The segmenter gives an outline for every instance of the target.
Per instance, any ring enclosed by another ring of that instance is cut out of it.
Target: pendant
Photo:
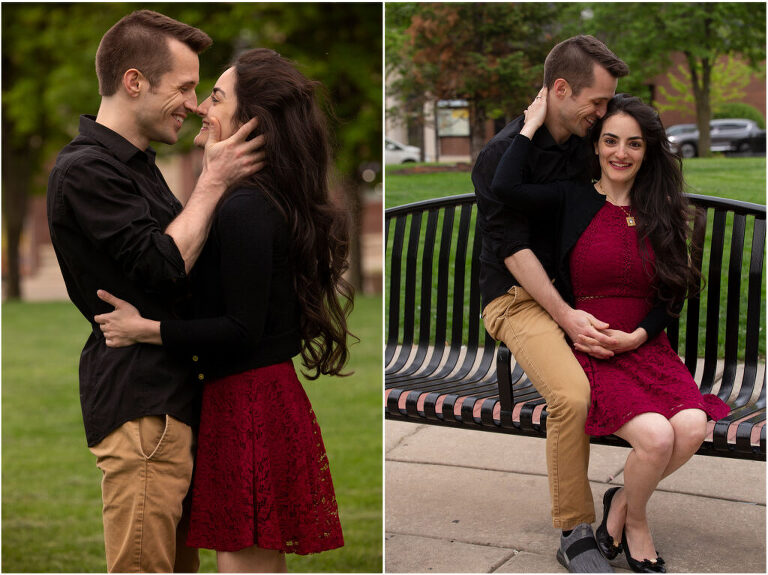
[[[629,215],[626,219],[627,224],[629,227],[633,227],[637,225],[636,224],[634,217],[630,216]]]

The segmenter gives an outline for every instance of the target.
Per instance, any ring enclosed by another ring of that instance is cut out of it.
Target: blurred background
[[[297,62],[305,76],[324,82],[338,120],[334,124],[337,148],[334,193],[353,215],[351,279],[355,287],[371,294],[381,290],[381,125],[382,77],[381,70],[382,8],[380,4],[259,3],[149,3],[90,3],[68,4],[40,3],[2,4],[2,72],[3,298],[46,299],[45,281],[54,281],[56,272],[45,220],[44,195],[49,171],[59,150],[76,135],[80,113],[96,114],[100,102],[94,64],[95,53],[103,33],[124,15],[140,8],[153,9],[208,32],[215,44],[201,55],[198,98],[201,102],[238,51],[255,47],[268,47]],[[192,148],[192,139],[199,130],[200,120],[191,116],[185,123],[177,145],[154,144],[162,171],[173,193],[187,195],[199,176],[201,153]]]
[[[215,44],[200,56],[199,102],[204,99],[238,51],[255,47],[270,47],[296,62],[304,75],[324,83],[337,119],[333,120],[336,150],[332,194],[353,215],[352,254],[349,278],[358,290],[349,326],[360,341],[351,347],[350,377],[303,381],[321,426],[333,476],[346,547],[316,555],[287,557],[290,572],[382,572],[382,418],[380,403],[382,384],[381,273],[382,197],[382,5],[378,3],[144,3],[2,3],[2,13],[2,443],[2,572],[102,572],[106,569],[101,518],[100,473],[86,445],[79,402],[78,377],[79,355],[91,326],[69,302],[50,242],[45,213],[46,178],[59,150],[76,135],[80,114],[96,114],[100,102],[93,58],[102,35],[123,16],[137,9],[150,8],[208,32]],[[199,175],[201,154],[191,146],[201,119],[188,117],[177,145],[152,144],[158,153],[158,164],[173,192],[185,198]],[[215,553],[203,550],[201,572],[215,572]]]
[[[629,65],[630,75],[619,80],[617,91],[635,94],[660,112],[664,126],[687,125],[689,132],[697,130],[695,145],[685,147],[685,157],[706,157],[714,152],[765,153],[765,103],[766,3],[732,2],[634,2],[418,3],[388,3],[386,7],[386,106],[387,164],[414,161],[473,163],[483,145],[499,130],[523,111],[542,85],[544,59],[555,44],[577,34],[593,34]],[[726,128],[732,132],[725,135],[722,124],[709,127],[712,119],[740,119],[741,124]],[[402,150],[407,144],[419,149]]]

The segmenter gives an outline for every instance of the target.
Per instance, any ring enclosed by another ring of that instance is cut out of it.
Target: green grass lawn
[[[86,445],[79,403],[77,368],[80,351],[88,333],[88,325],[71,303],[7,303],[2,306],[2,572],[104,572],[106,568],[102,535],[100,483],[101,475]],[[322,428],[331,466],[346,546],[340,549],[309,556],[288,556],[288,570],[295,572],[382,572],[382,420],[380,404],[381,390],[381,299],[377,297],[357,297],[350,328],[362,340],[352,348],[350,367],[355,373],[349,378],[324,378],[304,384]],[[201,572],[216,572],[215,553],[201,550]]]
[[[691,193],[736,199],[765,205],[766,197],[766,158],[738,158],[716,157],[714,158],[694,158],[684,160],[684,174]],[[469,172],[442,172],[422,174],[407,174],[403,171],[421,164],[387,165],[385,174],[386,180],[385,207],[387,208],[428,199],[474,192]]]
[[[765,158],[736,158],[716,157],[707,159],[697,158],[684,160],[684,173],[691,193],[735,199],[765,205],[766,184],[765,175],[766,166]],[[469,172],[404,173],[414,164],[404,166],[386,166],[386,208],[423,200],[474,192]],[[725,319],[727,290],[727,272],[732,216],[727,219],[726,247],[723,259],[724,272],[718,279],[721,283],[720,324],[720,356],[724,348]],[[701,313],[702,322],[699,334],[699,352],[704,353],[704,320],[707,306],[703,301]],[[745,247],[742,281],[746,286],[750,252]],[[745,235],[745,246],[751,245],[753,223],[748,219]],[[765,326],[765,284],[763,287],[761,325]],[[386,242],[387,254],[391,251],[393,230],[390,231]],[[765,357],[765,337],[760,339],[760,356]],[[703,270],[706,278],[709,261],[705,252]],[[469,301],[465,297],[465,315],[468,319]],[[746,327],[742,321],[740,338],[742,342]],[[746,301],[742,301],[741,313],[746,315]],[[421,275],[421,269],[416,269],[417,282]],[[682,325],[681,341],[686,330]],[[454,229],[459,225],[457,216]],[[421,224],[423,229],[427,216]],[[474,230],[474,219],[470,229]],[[464,329],[465,335],[468,328],[465,324]],[[387,257],[387,266],[391,265]]]

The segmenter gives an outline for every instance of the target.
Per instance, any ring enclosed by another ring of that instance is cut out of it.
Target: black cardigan
[[[559,219],[559,228],[557,272],[554,285],[565,301],[574,307],[575,301],[570,275],[569,255],[581,235],[604,204],[606,200],[605,196],[598,193],[592,184],[584,184],[568,181],[561,181],[548,184],[527,184],[523,182],[523,167],[532,141],[526,137],[518,134],[502,158],[493,180],[492,191],[507,204],[512,204],[523,213],[545,210],[551,211],[553,218]],[[645,328],[649,341],[666,328],[672,318],[668,313],[664,302],[658,301],[637,327]]]
[[[210,379],[282,362],[300,353],[299,304],[294,285],[288,224],[277,208],[263,191],[251,188],[239,188],[228,194],[217,207],[209,237],[190,276],[192,281],[195,319],[161,321],[161,335],[163,344],[173,351],[183,354],[194,366],[196,378],[203,383]]]

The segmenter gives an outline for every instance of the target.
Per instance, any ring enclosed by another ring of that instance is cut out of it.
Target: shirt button
[[[193,355],[192,357],[192,361],[195,362],[197,362],[199,358],[198,357],[197,355]]]
[[[204,374],[200,373],[199,375],[198,373],[198,379],[201,381],[203,381],[205,378]]]

